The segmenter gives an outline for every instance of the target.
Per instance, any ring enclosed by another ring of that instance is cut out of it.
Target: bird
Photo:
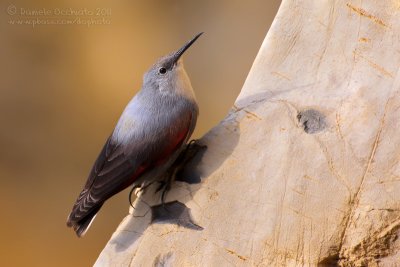
[[[101,208],[108,199],[130,186],[137,187],[143,187],[160,178],[176,160],[185,147],[195,128],[199,112],[197,101],[189,78],[184,68],[182,56],[185,52],[204,32],[200,32],[179,49],[157,60],[155,64],[144,74],[142,86],[140,90],[129,102],[122,113],[114,129],[97,158],[81,191],[67,219],[67,226],[73,228],[79,238],[84,236]]]

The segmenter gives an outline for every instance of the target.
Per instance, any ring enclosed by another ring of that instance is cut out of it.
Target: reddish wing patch
[[[160,155],[155,162],[154,166],[158,166],[163,164],[173,152],[177,150],[182,144],[188,135],[190,123],[192,118],[192,115],[190,114],[188,122],[187,127],[176,135],[175,137],[171,138],[169,145],[160,153]]]
[[[124,183],[120,190],[121,191],[128,187],[140,176],[148,169],[148,164],[144,164],[140,166],[139,166],[136,171],[129,180]]]
[[[188,122],[184,130],[183,130],[174,136],[171,136],[168,144],[161,152],[158,157],[153,160],[155,161],[149,162],[145,162],[137,168],[133,175],[132,175],[130,179],[123,183],[117,190],[117,192],[121,191],[128,187],[144,173],[151,168],[159,166],[163,164],[168,160],[169,156],[179,148],[182,144],[186,138],[190,130],[190,126],[192,118],[192,114],[190,114],[187,121]]]
[[[156,167],[161,165],[166,162],[170,155],[180,147],[186,138],[189,132],[190,123],[192,118],[192,115],[190,114],[187,126],[184,130],[178,133],[175,137],[170,140],[170,142],[164,149],[160,154],[158,158],[151,164],[147,163],[145,163],[138,167],[137,169],[130,179],[125,183],[124,182],[123,186],[119,189],[122,190],[129,186],[139,177],[150,168]]]

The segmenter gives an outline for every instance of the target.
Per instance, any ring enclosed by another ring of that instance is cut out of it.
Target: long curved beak
[[[199,38],[204,32],[201,32],[195,36],[182,47],[175,53],[173,63],[174,64],[178,61],[185,51]]]

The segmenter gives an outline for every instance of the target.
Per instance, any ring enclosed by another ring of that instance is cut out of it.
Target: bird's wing
[[[113,141],[111,137],[109,137],[94,164],[84,187],[77,199],[68,218],[67,223],[68,226],[75,226],[85,219],[91,212],[95,208],[102,205],[105,200],[110,197],[109,194],[115,194],[116,187],[120,186],[123,181],[127,180],[134,175],[137,171],[132,164],[120,145]]]
[[[96,161],[89,175],[88,179],[73,208],[71,213],[68,218],[67,225],[74,228],[78,234],[79,229],[81,225],[86,225],[86,228],[99,209],[107,199],[131,185],[134,181],[146,171],[164,163],[169,157],[173,153],[183,145],[192,133],[197,116],[197,114],[190,113],[175,122],[173,127],[160,133],[158,137],[150,138],[143,136],[133,136],[128,144],[121,144],[115,141],[112,136],[108,139]]]

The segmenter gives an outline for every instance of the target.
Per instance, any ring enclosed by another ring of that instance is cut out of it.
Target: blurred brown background
[[[281,0],[225,0],[213,1],[161,0],[105,2],[71,1],[14,1],[1,2],[0,25],[0,126],[0,204],[1,210],[0,233],[0,266],[91,266],[118,224],[128,211],[128,191],[123,192],[109,201],[103,208],[86,236],[80,240],[65,224],[66,218],[76,198],[97,155],[114,126],[125,105],[141,86],[142,75],[157,58],[178,48],[200,30],[206,32],[185,55],[185,64],[200,104],[200,116],[194,137],[199,137],[224,117],[238,94],[260,46],[279,6]],[[75,23],[64,25],[40,21],[47,19],[63,20],[56,23]],[[43,11],[47,14],[27,14],[29,10]],[[87,26],[88,21],[97,25]]]

